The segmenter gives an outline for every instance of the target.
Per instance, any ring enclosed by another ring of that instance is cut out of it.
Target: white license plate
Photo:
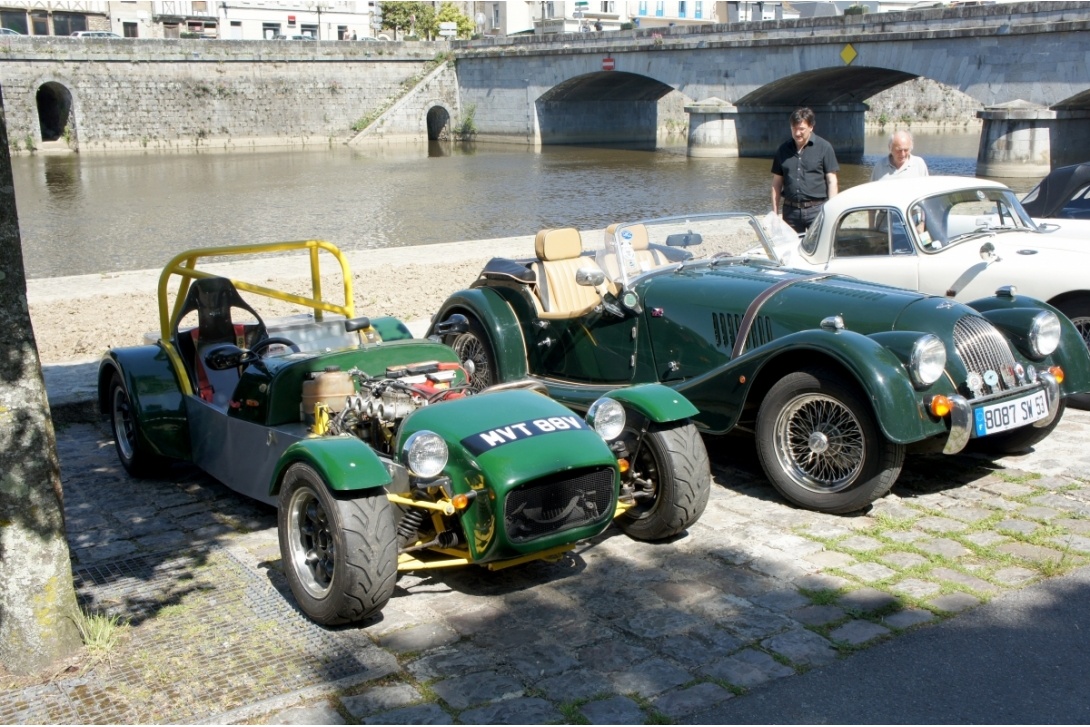
[[[1044,418],[1048,415],[1047,399],[1044,391],[1039,391],[1033,394],[1013,400],[974,409],[974,423],[975,435],[979,437],[1019,427]]]

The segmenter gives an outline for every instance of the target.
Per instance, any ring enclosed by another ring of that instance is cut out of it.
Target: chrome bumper
[[[961,395],[953,395],[949,397],[953,406],[949,415],[950,421],[950,432],[946,443],[942,451],[946,454],[955,454],[963,450],[971,437],[973,431],[972,406],[970,402]],[[1060,397],[1058,382],[1052,374],[1047,372],[1040,372],[1039,377],[1044,386],[1048,409],[1047,416],[1030,425],[1039,428],[1050,425],[1058,412]]]

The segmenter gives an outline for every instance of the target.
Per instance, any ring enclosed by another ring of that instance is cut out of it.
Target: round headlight
[[[406,466],[414,475],[424,478],[432,478],[441,474],[447,463],[448,457],[448,450],[445,441],[436,433],[425,430],[421,430],[410,435],[403,446],[403,454]]]
[[[910,373],[915,383],[920,386],[929,386],[939,379],[945,370],[946,362],[946,351],[943,342],[936,336],[932,334],[927,334],[917,339],[913,346],[910,359]]]
[[[1041,357],[1047,356],[1054,352],[1059,345],[1061,328],[1058,316],[1051,311],[1042,311],[1035,316],[1030,329],[1029,340],[1030,345],[1035,355]]]
[[[589,409],[587,415],[587,420],[599,435],[606,441],[610,441],[618,437],[623,432],[626,420],[624,407],[616,400],[608,398],[601,398],[594,402]]]

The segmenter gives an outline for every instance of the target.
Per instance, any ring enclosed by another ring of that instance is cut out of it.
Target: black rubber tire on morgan
[[[673,424],[654,427],[645,434],[642,443],[631,464],[633,470],[639,477],[652,483],[656,496],[648,503],[642,503],[620,516],[616,522],[623,532],[636,540],[655,541],[671,537],[683,531],[696,522],[707,506],[710,494],[711,480],[709,458],[701,436],[693,423]]]
[[[278,530],[283,569],[293,594],[302,611],[315,622],[326,626],[360,621],[380,612],[392,595],[397,577],[397,552],[393,512],[383,489],[371,490],[348,497],[335,497],[318,472],[306,463],[294,463],[285,472],[279,497]]]
[[[108,411],[115,442],[115,448],[122,466],[131,476],[139,478],[149,477],[165,463],[164,459],[150,450],[143,441],[138,418],[133,406],[127,387],[118,372],[114,371],[111,375],[108,391]]]
[[[1085,298],[1077,298],[1063,302],[1056,307],[1068,317],[1076,327],[1083,338],[1085,344],[1090,350],[1090,301]],[[1084,410],[1090,410],[1090,392],[1069,397],[1068,402],[1074,408]]]
[[[759,408],[756,435],[757,450],[764,471],[776,489],[789,501],[804,508],[831,514],[849,513],[862,509],[888,492],[900,474],[906,447],[885,439],[870,408],[855,385],[833,370],[816,368],[788,374],[772,386]]]
[[[446,342],[456,353],[460,362],[471,361],[474,370],[470,376],[470,387],[473,392],[479,392],[489,386],[499,383],[495,366],[496,361],[490,341],[481,324],[476,319],[471,317],[469,321],[468,329],[465,333],[449,336]]]
[[[1049,436],[1060,423],[1066,408],[1066,401],[1061,400],[1055,417],[1048,425],[1038,428],[1028,426],[971,440],[974,450],[994,455],[1006,455],[1024,452],[1031,447]]]

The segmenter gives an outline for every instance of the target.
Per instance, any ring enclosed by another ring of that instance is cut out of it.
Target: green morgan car
[[[538,559],[557,559],[578,541],[600,534],[614,519],[630,537],[652,541],[677,535],[697,520],[707,504],[711,484],[707,452],[690,418],[697,410],[673,389],[656,385],[605,392],[582,416],[542,394],[542,387],[531,380],[474,391],[454,351],[437,340],[416,339],[399,319],[355,316],[350,268],[342,252],[326,241],[308,241],[192,250],[175,257],[163,270],[158,287],[160,332],[157,342],[109,350],[99,366],[99,405],[111,421],[120,462],[134,477],[154,474],[169,460],[189,461],[239,493],[277,507],[282,568],[299,607],[313,620],[326,625],[359,621],[379,612],[391,596],[398,571],[478,564],[494,570]],[[248,261],[274,254],[277,274],[296,261],[309,276],[309,295],[211,274],[204,263],[242,255]],[[279,317],[266,323],[242,295],[265,302]],[[340,284],[344,302],[328,302],[321,288]],[[456,319],[439,333],[456,337],[468,329]],[[323,278],[321,260],[335,259],[335,272]]]
[[[554,399],[584,411],[602,394],[622,386],[658,382],[671,387],[697,406],[696,425],[705,434],[752,433],[765,475],[785,498],[800,506],[828,513],[856,512],[887,493],[899,475],[907,450],[958,453],[971,443],[999,454],[1020,451],[1048,436],[1060,421],[1068,396],[1090,389],[1090,358],[1074,325],[1049,305],[1020,295],[1010,286],[969,304],[837,275],[788,268],[779,260],[761,223],[750,214],[726,213],[664,218],[607,227],[596,248],[585,252],[581,234],[572,227],[539,232],[533,259],[492,259],[469,288],[447,298],[431,327],[473,365],[473,387],[529,379],[543,383]],[[443,326],[452,319],[466,319],[466,333],[444,333]]]

